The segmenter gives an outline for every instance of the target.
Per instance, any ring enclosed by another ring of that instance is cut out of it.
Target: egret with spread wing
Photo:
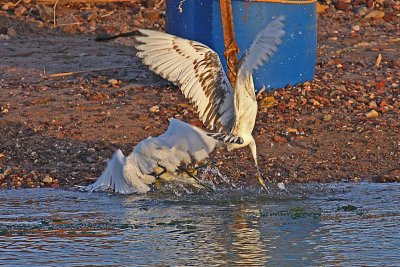
[[[164,33],[150,30],[138,30],[142,35],[135,38],[139,43],[136,47],[138,51],[137,56],[155,73],[177,85],[194,106],[201,120],[207,129],[216,133],[208,134],[216,139],[226,143],[228,151],[242,147],[249,146],[257,169],[257,178],[265,189],[265,184],[261,176],[257,160],[256,144],[252,135],[257,113],[257,103],[252,74],[276,52],[284,34],[284,17],[279,16],[267,25],[256,37],[249,48],[240,60],[234,88],[230,85],[217,53],[204,44]]]

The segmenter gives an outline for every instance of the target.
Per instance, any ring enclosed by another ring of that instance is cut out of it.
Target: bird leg
[[[215,191],[212,188],[205,184],[200,181],[196,176],[186,169],[182,167],[178,167],[178,170],[182,172],[185,172],[188,176],[192,178],[200,185],[209,191]]]
[[[254,140],[254,138],[249,144],[250,149],[254,160],[257,172],[256,177],[261,186],[268,192],[270,192],[269,191],[266,185],[263,177],[261,173],[260,169],[258,165],[256,148],[256,144]],[[268,182],[269,182],[269,179],[264,179]]]
[[[221,147],[223,143],[224,142],[219,142],[217,146],[211,154],[211,155],[204,164],[201,165],[195,168],[196,170],[207,167],[212,161],[214,161],[215,158],[217,153]]]
[[[164,166],[157,164],[159,168],[160,167],[162,170],[162,171],[158,173],[154,172],[154,171],[149,174],[153,176],[157,179],[159,179],[162,177],[160,176],[167,172],[167,170]]]
[[[148,173],[156,178],[154,179],[156,179],[154,184],[157,189],[160,189],[163,183],[162,180],[161,176],[167,172],[167,170],[164,166],[157,164],[159,168],[163,169],[160,171],[162,172],[157,173],[154,169],[154,171],[150,173]]]

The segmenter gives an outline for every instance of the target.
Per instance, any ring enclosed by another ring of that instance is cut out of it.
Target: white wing
[[[284,16],[279,16],[267,25],[256,37],[249,48],[245,51],[244,55],[240,61],[240,65],[238,73],[245,74],[250,74],[256,70],[276,52],[278,48],[282,41],[282,38],[286,32],[283,30],[284,26]]]
[[[130,194],[138,192],[138,188],[134,187],[131,182],[125,179],[124,170],[126,162],[126,159],[121,150],[118,149],[114,154],[107,164],[107,168],[103,172],[96,182],[84,188],[86,190],[90,192],[99,191],[105,191],[110,190],[117,193],[126,194]]]
[[[200,119],[209,130],[224,131],[229,132],[233,126],[234,120],[233,91],[223,69],[218,55],[208,47],[198,42],[188,40],[164,33],[155,31],[143,29],[139,31],[144,35],[135,37],[140,44],[135,47],[138,49],[137,56],[141,58],[144,64],[148,66],[154,72],[178,86],[186,97],[191,101],[199,115]]]
[[[136,145],[132,153],[126,158],[120,150],[117,150],[110,161],[109,161],[105,170],[95,183],[83,188],[89,192],[98,191],[105,191],[109,190],[118,193],[126,194],[137,193],[145,193],[151,190],[150,185],[155,182],[155,177],[151,175],[160,165],[167,169],[168,173],[162,175],[161,179],[172,180],[184,183],[189,183],[195,186],[199,186],[196,180],[180,175],[176,173],[177,168],[183,164],[187,164],[193,161],[200,162],[208,158],[211,152],[215,149],[219,142],[213,138],[208,136],[204,130],[175,119],[172,119],[166,132],[160,136],[143,140]]]

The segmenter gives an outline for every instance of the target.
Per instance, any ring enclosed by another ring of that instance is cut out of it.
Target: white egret
[[[262,186],[266,189],[257,160],[256,143],[252,135],[257,113],[257,103],[252,73],[256,70],[276,52],[284,34],[284,17],[280,16],[271,21],[256,37],[239,62],[235,86],[232,88],[224,71],[217,53],[202,43],[185,39],[166,33],[143,29],[139,30],[142,35],[135,38],[139,43],[136,47],[138,51],[137,55],[149,69],[178,86],[183,93],[190,101],[198,113],[201,120],[207,129],[215,132],[208,135],[226,143],[228,151],[242,147],[249,146],[257,169],[257,177]]]
[[[96,182],[86,187],[85,190],[90,191],[110,191],[123,194],[140,193],[145,193],[151,190],[150,185],[154,183],[157,178],[167,181],[176,181],[198,187],[204,187],[194,176],[181,173],[179,167],[184,164],[189,164],[193,161],[197,163],[202,161],[208,158],[210,153],[217,147],[218,141],[208,135],[204,130],[173,118],[166,132],[157,137],[150,137],[141,141],[134,147],[133,151],[129,156],[125,157],[121,150],[117,150],[109,162],[106,168]]]

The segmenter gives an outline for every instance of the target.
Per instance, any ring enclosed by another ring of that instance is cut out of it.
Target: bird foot
[[[213,189],[209,186],[200,181],[200,179],[196,177],[197,171],[197,169],[195,168],[191,168],[187,169],[183,167],[178,167],[178,171],[186,173],[189,177],[193,178],[198,184],[204,188],[209,191],[214,191],[214,189]]]
[[[268,178],[264,179],[263,176],[262,176],[260,171],[257,171],[256,178],[257,176],[258,181],[264,190],[265,189],[268,193],[269,191],[267,187],[265,182],[269,183],[271,181]]]

